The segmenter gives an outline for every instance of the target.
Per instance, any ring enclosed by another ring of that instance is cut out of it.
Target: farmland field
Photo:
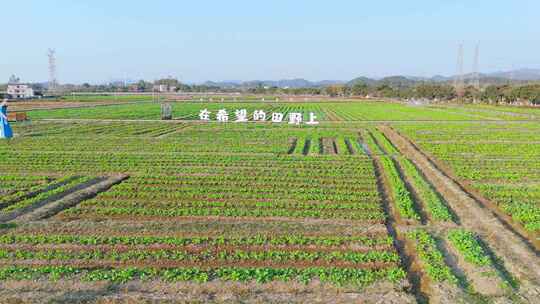
[[[314,112],[320,120],[331,121],[444,121],[529,120],[535,120],[540,119],[540,109],[531,109],[526,112],[515,108],[473,105],[464,107],[458,107],[447,105],[413,106],[404,104],[377,102],[373,101],[369,102],[325,101],[300,103],[294,102],[256,102],[248,100],[240,102],[229,101],[222,103],[217,102],[213,103],[193,101],[175,102],[173,108],[173,118],[181,120],[198,120],[199,110],[207,109],[215,114],[220,109],[225,109],[230,112],[239,109],[245,109],[249,112],[256,110],[263,110],[267,112],[279,112],[285,114],[292,112],[300,112],[306,114]],[[160,104],[141,101],[135,104],[115,104],[107,106],[90,108],[60,109],[45,111],[34,111],[29,113],[31,119],[136,119],[155,120],[160,119]]]
[[[439,105],[417,106],[396,103],[335,101],[322,102],[262,102],[253,100],[219,103],[190,101],[173,103],[173,121],[160,121],[160,105],[144,101],[126,104],[67,109],[44,109],[28,112],[32,122],[14,124],[15,138],[0,142],[0,294],[3,299],[69,303],[121,298],[142,301],[167,300],[205,302],[371,303],[405,303],[536,303],[540,295],[540,260],[538,256],[540,228],[540,111],[507,107]],[[292,125],[267,121],[234,123],[236,109],[246,109],[250,116],[256,110],[288,114],[299,111],[306,120],[312,111],[320,125]],[[231,123],[199,122],[199,112],[207,108],[213,115],[222,108],[231,114]]]
[[[444,127],[426,124],[420,124],[412,126],[401,126],[400,129],[417,143],[425,151],[432,154],[439,160],[446,163],[454,171],[457,176],[483,195],[498,205],[502,211],[511,216],[527,230],[531,232],[540,232],[540,125],[536,123],[508,124],[491,124],[487,123],[480,126],[476,124],[463,124]]]

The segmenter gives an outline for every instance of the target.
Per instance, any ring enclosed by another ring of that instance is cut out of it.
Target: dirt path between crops
[[[24,222],[43,219],[54,215],[65,209],[73,207],[82,201],[91,198],[99,193],[107,190],[114,185],[129,177],[123,174],[119,174],[105,178],[93,180],[86,184],[83,184],[72,193],[61,197],[57,200],[51,201],[28,213],[19,216],[14,220],[17,222]]]
[[[398,290],[388,282],[377,283],[361,289],[349,287],[337,287],[317,281],[307,284],[291,281],[285,282],[277,281],[265,283],[249,282],[226,282],[218,280],[204,283],[190,282],[166,282],[158,280],[144,281],[136,281],[123,284],[106,282],[86,282],[77,277],[72,280],[61,280],[53,282],[19,281],[0,282],[0,297],[8,303],[99,303],[103,304],[108,303],[275,303],[329,303],[404,304],[415,303],[414,299],[409,295]]]
[[[540,265],[540,260],[536,251],[524,239],[504,225],[502,221],[491,211],[485,208],[429,160],[423,153],[418,150],[405,138],[388,126],[383,126],[379,128],[400,151],[415,163],[443,197],[458,216],[462,226],[479,234],[490,246],[498,257],[502,259],[506,268],[519,279],[528,298],[540,298]]]

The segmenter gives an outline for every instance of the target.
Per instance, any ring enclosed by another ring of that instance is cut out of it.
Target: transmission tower
[[[57,89],[56,67],[56,51],[53,49],[48,49],[48,54],[47,52],[48,57],[49,69],[49,76],[48,89],[49,93],[55,93]]]
[[[479,65],[479,44],[477,44],[475,50],[474,60],[473,69],[473,85],[476,90],[479,90],[480,88],[480,84]]]
[[[457,70],[457,74],[455,77],[454,82],[454,86],[456,90],[458,97],[462,97],[464,94],[464,80],[463,69],[464,71],[463,64],[463,44],[460,44],[459,47],[458,51]]]
[[[511,66],[509,79],[509,83],[510,85],[514,82],[515,78],[515,66],[513,63]]]

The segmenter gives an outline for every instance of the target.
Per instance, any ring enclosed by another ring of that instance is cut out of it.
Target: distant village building
[[[143,89],[141,89],[138,84],[133,84],[128,87],[128,91],[133,93],[142,92],[145,90]]]
[[[8,84],[6,93],[11,97],[9,98],[18,99],[26,99],[33,98],[34,96],[34,91],[29,85],[16,83],[14,84]]]
[[[164,93],[171,92],[175,92],[177,91],[177,87],[173,86],[165,85],[166,84],[163,84],[159,85],[154,85],[153,90],[156,92]]]

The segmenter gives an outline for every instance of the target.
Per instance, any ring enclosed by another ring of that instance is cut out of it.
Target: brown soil
[[[71,252],[82,252],[95,250],[106,251],[124,252],[132,250],[143,250],[149,252],[163,250],[168,250],[185,251],[191,253],[198,253],[209,250],[214,252],[223,251],[234,252],[238,250],[242,251],[259,252],[276,250],[288,252],[300,251],[305,252],[329,252],[344,251],[356,253],[364,253],[372,251],[393,251],[394,247],[387,245],[369,246],[359,246],[355,245],[345,246],[327,246],[307,245],[303,246],[293,245],[220,245],[216,246],[202,245],[184,245],[186,246],[163,244],[139,245],[89,245],[67,244],[42,244],[38,245],[28,244],[6,244],[0,246],[0,248],[10,251],[20,250],[33,251],[65,250]]]
[[[504,283],[503,279],[499,275],[494,266],[475,266],[465,261],[462,255],[458,253],[454,247],[450,243],[443,240],[443,245],[446,250],[446,255],[451,262],[452,268],[462,270],[464,274],[471,282],[475,291],[487,296],[503,296],[505,292],[502,287]]]
[[[70,189],[69,194],[58,199],[53,199],[44,204],[40,204],[40,206],[29,213],[19,216],[16,220],[16,222],[22,222],[43,219],[54,215],[65,209],[73,207],[79,203],[96,195],[100,192],[105,191],[114,185],[119,183],[129,176],[121,174],[119,175],[112,176],[105,179],[100,178],[79,186],[74,189]]]
[[[322,152],[322,154],[327,155],[333,155],[338,154],[337,148],[335,143],[335,139],[333,138],[321,138]],[[345,151],[343,151],[342,153],[343,155]]]
[[[347,138],[343,141],[345,141],[345,146],[346,144],[348,154],[352,155],[357,154],[349,138]],[[344,150],[342,153],[342,154],[346,154]]]
[[[172,222],[196,219],[200,220],[217,221],[238,222],[249,221],[251,220],[268,222],[277,221],[301,223],[337,224],[342,223],[343,224],[349,223],[352,225],[358,225],[359,220],[337,219],[298,218],[280,217],[237,217],[215,216],[196,216],[174,217],[150,216],[136,216],[128,215],[104,216],[88,214],[80,215],[66,215],[61,213],[56,216],[57,219],[70,221],[82,219],[87,220],[126,220],[135,218],[139,221],[172,221]],[[383,222],[380,220],[375,220],[361,219],[362,225],[369,226],[376,226]]]
[[[205,283],[182,282],[174,283],[167,283],[159,281],[136,281],[125,284],[114,284],[106,282],[97,282],[85,283],[78,280],[61,280],[57,282],[29,281],[10,281],[0,283],[0,298],[7,303],[97,303],[101,304],[122,303],[261,303],[372,303],[404,304],[415,303],[414,298],[391,284],[384,282],[377,283],[360,290],[356,288],[340,288],[315,281],[307,285],[296,282],[272,282],[263,284],[252,282],[247,283],[214,281]]]
[[[57,182],[49,185],[49,186],[30,192],[27,193],[13,200],[9,200],[2,203],[0,203],[0,209],[5,208],[12,204],[16,203],[20,201],[34,197],[42,193],[48,192],[60,187],[72,181],[78,177],[74,176],[60,183]]]
[[[309,237],[323,236],[323,237],[339,235],[344,236],[363,236],[371,238],[387,237],[387,231],[385,226],[381,224],[371,225],[366,225],[360,222],[349,222],[323,223],[315,222],[311,223],[288,221],[262,221],[258,219],[247,219],[243,221],[230,221],[222,220],[208,221],[207,219],[189,218],[182,221],[173,221],[164,219],[160,221],[132,221],[128,219],[124,221],[107,220],[103,221],[91,221],[87,220],[66,222],[51,219],[46,221],[32,222],[16,228],[12,233],[25,234],[96,235],[119,236],[151,236],[162,237],[166,236],[177,237],[207,237],[227,235],[231,237],[241,237],[258,235],[277,236],[299,234]]]
[[[58,200],[62,199],[63,197],[68,196],[77,191],[82,187],[88,186],[98,181],[98,179],[94,179],[85,183],[77,185],[61,193],[55,194],[47,198],[30,205],[20,208],[14,210],[10,212],[4,213],[0,215],[0,222],[6,222],[11,221],[24,215],[34,211],[34,210],[39,209],[46,205]],[[47,189],[53,190],[67,184],[76,179],[80,176],[73,176],[63,183],[59,183]]]
[[[143,268],[147,267],[158,268],[188,268],[195,267],[203,269],[208,269],[222,267],[231,267],[254,268],[262,267],[277,268],[286,268],[290,267],[300,269],[313,267],[336,268],[373,269],[373,270],[389,268],[397,265],[397,263],[391,262],[372,262],[356,263],[344,261],[334,261],[330,262],[322,260],[320,261],[286,261],[280,262],[269,260],[263,260],[259,261],[253,260],[229,261],[205,260],[207,261],[192,261],[170,260],[163,259],[158,261],[150,260],[146,261],[142,260],[112,261],[102,260],[82,260],[74,259],[72,260],[22,260],[0,261],[0,267],[13,266],[29,266],[33,267],[46,266],[67,266],[79,268],[106,268],[110,267],[115,268],[138,267]]]
[[[287,154],[293,154],[296,149],[298,143],[298,139],[296,138],[290,138],[288,142],[289,142],[289,148],[287,152]]]

